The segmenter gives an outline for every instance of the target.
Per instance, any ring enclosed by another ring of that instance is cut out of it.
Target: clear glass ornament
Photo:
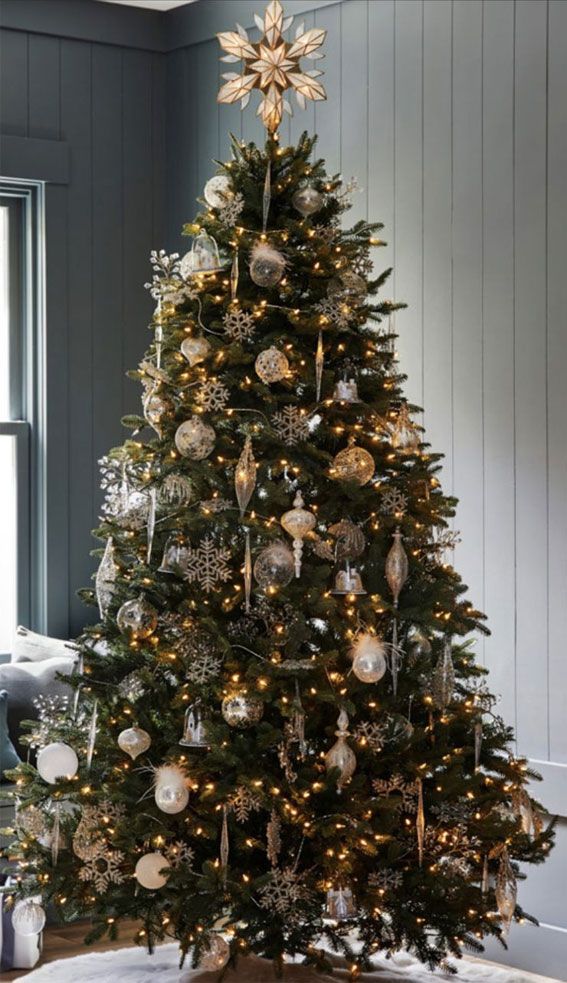
[[[357,912],[352,891],[350,888],[344,888],[340,887],[337,889],[331,889],[327,891],[326,906],[326,913],[328,917],[336,921],[344,921],[356,916]]]
[[[170,863],[162,853],[156,851],[144,855],[137,861],[134,873],[135,878],[141,886],[149,890],[156,890],[166,885]],[[162,873],[165,869],[166,873]]]
[[[188,707],[185,713],[184,722],[183,735],[179,742],[180,746],[191,749],[209,749],[209,744],[206,738],[206,733],[203,715],[200,703],[196,702]]]
[[[450,640],[445,640],[443,652],[439,658],[434,671],[432,679],[432,694],[434,705],[439,709],[444,710],[451,701],[453,696],[455,679],[454,669],[452,657],[452,650]]]
[[[230,947],[224,938],[218,934],[209,936],[206,948],[202,950],[199,962],[199,968],[208,972],[220,971],[225,967],[230,956]]]
[[[246,530],[245,543],[244,579],[245,597],[245,611],[250,612],[250,607],[252,588],[252,575],[253,573],[251,551],[250,534],[249,530]]]
[[[371,454],[363,448],[356,446],[354,438],[350,438],[348,447],[340,451],[335,457],[330,472],[332,478],[347,481],[352,481],[361,486],[369,482],[374,475],[375,463]]]
[[[185,506],[191,501],[192,495],[192,483],[190,478],[185,475],[172,472],[163,479],[159,488],[158,493],[160,504],[176,506]]]
[[[116,619],[117,626],[122,633],[129,634],[134,638],[144,639],[152,635],[158,624],[158,615],[156,610],[143,596],[126,602],[119,609]]]
[[[312,186],[306,186],[295,192],[292,198],[292,203],[295,208],[304,218],[314,214],[322,208],[324,203],[324,195]]]
[[[124,730],[119,735],[117,741],[119,748],[126,753],[134,760],[140,755],[149,749],[151,745],[151,739],[149,734],[142,729],[135,726]]]
[[[426,634],[419,628],[414,627],[408,634],[406,645],[406,651],[411,664],[421,660],[428,658],[432,651],[431,643]]]
[[[154,788],[154,798],[157,806],[162,812],[173,815],[183,811],[187,806],[189,799],[188,779],[183,769],[176,765],[162,765],[155,769]]]
[[[244,447],[236,466],[234,479],[236,496],[240,511],[240,516],[243,517],[254,491],[256,483],[256,464],[253,453],[251,437],[247,437],[245,441]]]
[[[15,933],[22,936],[31,936],[38,935],[44,928],[46,921],[46,915],[45,911],[40,903],[32,899],[24,899],[16,902],[12,914],[12,925]]]
[[[354,523],[349,519],[342,519],[338,522],[330,526],[328,531],[335,539],[335,559],[337,562],[353,560],[363,555],[366,543],[364,534],[360,526]]]
[[[213,208],[222,209],[233,195],[229,178],[225,175],[215,175],[207,181],[204,188],[204,197],[208,205]]]
[[[202,460],[208,457],[214,448],[216,437],[213,427],[205,423],[197,415],[179,425],[175,434],[175,443],[180,454],[193,460]]]
[[[407,554],[402,544],[402,536],[400,528],[398,526],[393,533],[394,542],[386,558],[385,571],[386,578],[394,599],[394,604],[397,608],[400,593],[407,579],[409,570]]]
[[[276,286],[282,278],[284,273],[286,264],[285,257],[277,250],[266,243],[257,242],[252,250],[250,265],[250,277],[256,285],[265,288],[271,288]]]
[[[377,682],[384,676],[387,667],[386,652],[386,646],[380,638],[367,632],[362,632],[356,638],[348,654],[352,661],[354,674],[360,681],[370,683]]]
[[[211,346],[207,339],[201,336],[185,338],[182,342],[180,348],[181,352],[188,362],[191,367],[203,362],[209,355],[211,351]]]
[[[347,739],[350,735],[348,729],[348,716],[344,708],[340,713],[337,720],[338,729],[334,732],[338,739],[325,756],[325,765],[328,772],[339,768],[339,779],[337,783],[337,789],[339,793],[355,772],[357,763],[355,754],[347,743]]]
[[[245,691],[241,691],[229,695],[223,699],[221,709],[224,720],[232,727],[239,727],[243,728],[251,726],[259,722],[263,715],[264,707],[262,701],[248,695]]]
[[[293,538],[293,548],[295,568],[295,576],[298,578],[301,572],[301,563],[304,538],[313,530],[316,524],[316,518],[314,514],[304,508],[304,502],[300,491],[298,491],[294,499],[294,508],[283,514],[280,521],[283,528]]]
[[[271,347],[260,353],[256,359],[255,364],[255,372],[263,383],[268,384],[280,381],[286,378],[289,372],[289,363],[287,357],[275,347]]]
[[[286,587],[293,578],[295,570],[295,561],[292,552],[282,541],[277,541],[261,550],[254,564],[254,577],[261,588]]]

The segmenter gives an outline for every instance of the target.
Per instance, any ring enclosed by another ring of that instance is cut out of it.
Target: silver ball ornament
[[[302,216],[307,217],[315,213],[320,210],[324,203],[324,196],[312,186],[307,186],[295,192],[292,198],[292,204]]]
[[[180,454],[193,460],[202,460],[208,457],[212,451],[215,443],[216,435],[213,427],[205,423],[197,416],[193,417],[179,425],[175,434],[175,443]]]
[[[264,709],[262,701],[249,696],[245,692],[231,694],[224,698],[221,709],[223,718],[229,726],[245,728],[253,725],[259,722],[262,718]]]
[[[223,936],[216,934],[209,937],[207,948],[202,951],[199,962],[199,968],[206,971],[221,971],[226,965],[230,955],[230,948]]]
[[[294,576],[295,564],[293,553],[283,542],[277,541],[261,550],[254,564],[254,577],[261,588],[275,587],[284,587],[288,585]]]
[[[143,596],[123,603],[118,612],[116,620],[119,630],[124,634],[131,634],[133,638],[143,639],[148,637],[154,632],[158,622],[158,615],[156,610]]]
[[[406,649],[408,657],[412,662],[427,658],[431,654],[432,650],[431,642],[421,629],[416,628],[409,635],[407,640]]]

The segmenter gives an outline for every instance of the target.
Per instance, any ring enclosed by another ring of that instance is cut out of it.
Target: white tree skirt
[[[145,950],[133,947],[101,953],[93,952],[77,957],[56,961],[17,978],[28,983],[121,983],[215,983],[219,975],[186,968],[179,970],[179,951],[176,943],[159,946],[152,956],[148,956]],[[376,970],[359,978],[366,983],[430,983],[450,979],[463,983],[558,983],[553,980],[529,973],[470,958],[458,961],[459,974],[448,978],[439,973],[433,974],[409,954],[399,953],[389,960],[378,955],[375,960]],[[276,983],[271,964],[255,957],[240,959],[236,973],[231,971],[226,974],[224,983]],[[337,957],[334,961],[336,968],[332,976],[323,976],[300,965],[288,964],[284,976],[285,983],[322,983],[323,978],[335,983],[346,983],[348,976],[344,960]]]

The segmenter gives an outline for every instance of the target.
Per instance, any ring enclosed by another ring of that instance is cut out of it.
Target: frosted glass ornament
[[[211,345],[205,337],[186,337],[181,344],[180,349],[183,355],[192,367],[206,360],[211,351]]]
[[[190,419],[180,424],[175,434],[175,444],[181,455],[194,460],[202,460],[208,457],[212,451],[216,440],[216,435],[213,427],[205,423],[197,416],[192,416]]]
[[[199,962],[199,968],[205,971],[221,971],[226,965],[230,955],[230,948],[223,936],[216,934],[209,937],[207,945],[202,951]]]
[[[73,748],[63,742],[54,742],[41,749],[37,757],[37,769],[42,779],[50,784],[56,784],[59,779],[68,780],[74,777],[78,771],[79,763],[77,755]]]
[[[151,739],[148,733],[142,729],[135,726],[124,730],[119,735],[117,741],[119,748],[126,753],[134,760],[140,755],[149,749],[151,745]]]
[[[188,778],[184,771],[176,765],[163,765],[155,769],[154,790],[154,796],[156,804],[160,810],[168,814],[177,814],[185,809],[189,800]]]
[[[136,879],[141,886],[150,890],[155,890],[164,886],[167,881],[168,873],[162,873],[163,870],[168,870],[171,866],[168,860],[160,853],[156,851],[142,856],[136,864],[134,875]]]
[[[293,555],[289,548],[282,542],[277,541],[261,550],[254,564],[254,576],[258,584],[263,588],[287,586],[293,578],[295,569],[295,563]]]
[[[253,494],[256,483],[256,464],[253,454],[251,437],[247,437],[245,441],[244,447],[236,466],[234,483],[236,496],[240,511],[240,515],[242,518]]]
[[[351,653],[353,661],[352,668],[354,675],[361,681],[367,683],[376,683],[384,676],[387,666],[385,645],[379,638],[368,633],[360,634],[351,649]]]
[[[158,392],[150,392],[143,402],[144,417],[147,422],[154,430],[160,438],[163,436],[162,421],[172,406]]]
[[[294,207],[304,218],[315,213],[321,209],[324,203],[324,195],[312,186],[306,186],[295,192],[292,198],[292,203]]]
[[[216,175],[207,181],[204,188],[204,197],[208,205],[213,208],[220,209],[224,207],[233,195],[229,178],[225,175]]]
[[[125,634],[131,634],[133,638],[143,639],[149,637],[157,627],[158,619],[157,611],[143,596],[126,602],[121,606],[117,614],[116,623],[121,632]]]
[[[338,768],[340,773],[337,788],[339,793],[355,772],[357,763],[355,754],[347,743],[347,739],[350,735],[348,729],[349,720],[346,711],[342,709],[337,719],[338,729],[334,732],[338,739],[325,756],[325,765],[328,772]]]
[[[257,242],[252,249],[250,265],[250,276],[255,284],[264,288],[273,288],[279,283],[283,276],[286,264],[285,257],[278,251],[266,243]]]
[[[314,514],[304,508],[304,502],[300,491],[298,491],[293,502],[295,508],[283,514],[280,521],[283,528],[293,538],[293,546],[295,569],[296,578],[300,576],[303,545],[303,540],[314,528],[316,524],[316,518]]]
[[[41,904],[33,899],[25,899],[16,902],[12,914],[12,925],[16,934],[23,936],[31,936],[38,935],[44,928],[46,921],[46,914]]]
[[[264,708],[262,701],[248,695],[244,692],[232,694],[224,698],[221,709],[223,717],[229,726],[245,728],[253,725],[259,722],[263,715]]]

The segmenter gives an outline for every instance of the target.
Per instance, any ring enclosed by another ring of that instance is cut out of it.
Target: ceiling
[[[195,2],[195,0],[102,0],[102,2],[117,3],[128,6],[142,7],[156,10],[165,11],[190,3]]]

